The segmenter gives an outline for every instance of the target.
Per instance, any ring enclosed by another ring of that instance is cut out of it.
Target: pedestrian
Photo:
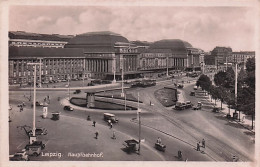
[[[113,126],[112,121],[110,124],[110,130]]]
[[[198,142],[197,145],[197,151],[200,151],[200,142]]]
[[[157,142],[159,144],[161,144],[161,139],[162,138],[158,137]]]
[[[91,125],[95,127],[96,121],[93,121],[93,125]]]
[[[49,94],[47,97],[48,101],[49,99]]]
[[[205,141],[203,137],[202,142],[202,147],[205,148]]]
[[[114,130],[113,133],[112,139],[116,139],[115,132]]]
[[[94,138],[98,139],[98,137],[99,133],[97,132],[95,133],[96,137]]]
[[[181,159],[182,159],[182,153],[179,149],[178,154],[178,158]]]

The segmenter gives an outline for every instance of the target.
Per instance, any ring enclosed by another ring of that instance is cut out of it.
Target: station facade
[[[20,41],[17,39],[21,38],[21,34],[9,33],[9,84],[26,84],[32,82],[34,71],[32,66],[28,65],[28,63],[35,62],[41,63],[41,66],[37,66],[36,74],[37,76],[37,82],[47,83],[61,80],[76,79],[86,79],[90,78],[94,79],[117,80],[121,80],[123,75],[124,79],[138,78],[148,71],[151,72],[161,70],[183,70],[189,66],[189,57],[195,55],[191,52],[187,51],[193,47],[187,42],[177,39],[156,41],[156,42],[143,45],[141,42],[131,42],[127,39],[119,34],[111,32],[94,32],[76,35],[72,37],[68,36],[58,39],[56,34],[54,38],[47,38],[44,35],[40,36],[28,34],[27,39],[26,38],[26,33],[23,33],[23,40],[27,40],[27,44],[25,43],[21,46],[15,45],[12,41]],[[51,42],[59,44],[61,41],[64,45],[57,47],[43,47],[40,44],[35,47],[31,45],[36,41],[50,41],[50,39],[56,39]]]

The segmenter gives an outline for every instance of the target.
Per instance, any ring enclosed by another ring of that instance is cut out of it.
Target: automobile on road
[[[75,110],[70,106],[64,106],[64,110],[71,111]]]
[[[193,104],[189,101],[185,101],[187,102],[178,102],[175,104],[175,108],[174,109],[178,110],[182,110],[190,108],[192,108]]]
[[[26,151],[21,151],[14,154],[15,155],[10,155],[9,158],[10,161],[28,161],[29,159],[27,154]]]
[[[35,104],[37,106],[43,106],[43,103],[38,101],[36,101]]]
[[[47,135],[47,130],[44,128],[39,127],[35,129],[35,135]],[[31,137],[33,134],[32,130],[31,130],[28,132]]]
[[[30,150],[28,149],[32,146],[38,146],[42,149],[44,149],[46,145],[41,141],[35,141],[31,144],[27,144],[25,147],[26,150]]]
[[[108,113],[104,113],[104,120],[108,122],[117,123],[120,121],[116,118],[114,114]]]
[[[155,143],[155,147],[157,150],[165,152],[166,147],[167,146],[161,143]]]
[[[195,96],[195,92],[193,91],[191,91],[190,94],[190,96]]]
[[[137,150],[136,145],[140,143],[134,139],[130,139],[132,140],[128,140],[124,141],[123,145],[124,145],[127,152],[136,152]]]

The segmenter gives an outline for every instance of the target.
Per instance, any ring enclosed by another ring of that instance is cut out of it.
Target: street
[[[39,136],[39,139],[46,143],[46,147],[38,157],[30,157],[31,160],[41,161],[45,160],[52,161],[66,160],[79,161],[166,161],[232,161],[233,155],[238,156],[240,161],[252,161],[254,156],[254,144],[251,137],[245,133],[247,130],[230,122],[218,113],[214,113],[207,109],[197,110],[188,109],[179,111],[169,107],[162,106],[154,95],[155,91],[167,85],[173,84],[172,80],[158,82],[156,86],[145,88],[130,88],[125,90],[137,98],[137,92],[139,92],[140,99],[143,103],[139,104],[141,111],[141,144],[140,155],[136,153],[127,154],[123,149],[123,144],[125,140],[132,139],[138,140],[138,123],[136,111],[112,111],[96,110],[79,107],[70,104],[74,109],[74,111],[64,111],[63,106],[68,104],[68,91],[55,91],[55,87],[51,90],[41,90],[37,91],[37,100],[42,101],[46,96],[50,95],[50,103],[48,106],[48,116],[45,120],[41,117],[42,113],[42,107],[37,106],[36,123],[36,127],[43,127],[48,130],[48,134]],[[15,91],[11,90],[9,93],[9,100],[13,108],[10,112],[10,116],[13,121],[9,123],[10,137],[10,149],[9,153],[12,154],[24,148],[29,141],[23,129],[16,127],[26,125],[32,127],[32,111],[31,104],[26,97],[30,95],[29,90]],[[191,81],[190,83],[185,83],[183,89],[179,90],[186,101],[190,101],[195,104],[202,99],[194,96],[189,96],[190,91],[192,90],[195,82]],[[111,130],[107,124],[103,119],[103,112],[115,113],[120,122],[115,124]],[[158,137],[162,138],[162,143],[166,145],[166,151],[162,152],[155,149],[154,145]],[[61,117],[59,121],[50,120],[51,112],[61,112]],[[196,150],[197,142],[200,142],[204,138],[206,142],[206,149],[202,148],[200,152]],[[16,105],[25,102],[24,110],[21,113]],[[85,93],[83,92],[77,95],[71,93],[71,97],[85,97]],[[138,106],[137,102],[133,102],[127,101],[127,105]],[[178,150],[182,151],[183,159],[177,157]],[[111,139],[113,131],[116,133],[116,139]],[[123,103],[123,100],[113,99],[114,102]],[[97,122],[96,127],[91,126],[94,120]],[[99,133],[98,139],[95,139],[95,132]],[[92,121],[86,121],[89,114]],[[113,90],[114,93],[122,91],[120,90]],[[150,107],[150,100],[154,105]],[[56,99],[61,96],[60,102]]]

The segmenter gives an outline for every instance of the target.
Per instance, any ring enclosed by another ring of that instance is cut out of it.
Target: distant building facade
[[[80,34],[73,37],[69,36],[39,34],[20,32],[9,32],[9,84],[26,84],[33,81],[33,67],[27,64],[33,62],[37,62],[43,64],[37,67],[37,82],[47,83],[61,80],[76,79],[86,79],[88,78],[114,80],[114,76],[118,80],[122,79],[122,72],[125,79],[140,77],[148,70],[153,71],[170,69],[175,70],[183,70],[187,68],[190,56],[198,57],[198,61],[195,57],[193,66],[198,66],[202,60],[198,52],[188,52],[193,47],[189,43],[178,39],[164,40],[157,41],[153,43],[143,42],[130,42],[124,37],[118,34],[111,32],[96,32]],[[16,43],[22,39],[24,43]]]
[[[68,42],[73,36],[60,35],[56,34],[48,35],[50,34],[43,34],[29,33],[21,31],[10,31],[8,35],[9,37],[9,46],[26,47],[41,47],[46,48],[44,47],[51,48],[63,48],[65,44],[69,43]]]

